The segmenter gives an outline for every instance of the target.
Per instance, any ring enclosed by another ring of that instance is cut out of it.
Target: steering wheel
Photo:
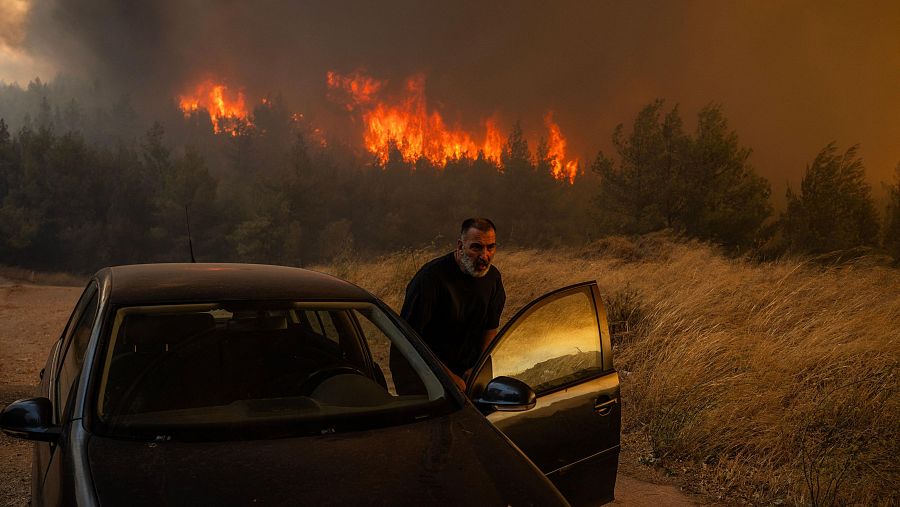
[[[335,376],[347,374],[366,376],[362,371],[354,367],[348,366],[332,366],[315,370],[306,376],[304,380],[300,383],[299,390],[300,395],[305,396],[310,396],[313,391],[324,381]]]

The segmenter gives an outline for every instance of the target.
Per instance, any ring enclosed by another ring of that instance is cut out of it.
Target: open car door
[[[597,504],[613,500],[620,443],[621,413],[619,378],[613,367],[611,343],[606,314],[596,282],[591,281],[563,288],[545,295],[524,307],[507,323],[474,368],[467,392],[489,419],[531,459],[572,504]],[[477,401],[491,380],[501,376],[516,378],[529,386],[537,396],[534,408],[522,411],[503,411]]]

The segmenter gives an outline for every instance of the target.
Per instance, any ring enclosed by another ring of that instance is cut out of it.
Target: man
[[[496,250],[496,229],[492,221],[485,218],[469,218],[462,223],[461,232],[454,251],[426,263],[416,274],[408,285],[401,315],[420,335],[443,364],[446,370],[460,389],[465,390],[465,381],[478,358],[496,336],[506,297],[499,270],[491,264]],[[417,378],[400,355],[392,350],[391,367],[398,390],[401,394],[421,392],[416,386],[410,387],[406,380]]]

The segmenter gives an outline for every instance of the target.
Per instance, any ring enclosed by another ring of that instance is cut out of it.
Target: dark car
[[[0,413],[0,424],[6,433],[36,441],[32,472],[33,505],[292,504],[359,504],[546,505],[611,501],[618,461],[620,422],[619,383],[612,362],[609,333],[596,282],[583,283],[550,293],[525,307],[507,324],[474,370],[467,393],[460,393],[416,334],[382,302],[361,288],[330,276],[296,268],[229,264],[165,264],[113,267],[99,271],[88,284],[41,374],[40,397],[13,402]],[[397,395],[388,366],[391,347],[404,356],[424,387],[422,395]]]

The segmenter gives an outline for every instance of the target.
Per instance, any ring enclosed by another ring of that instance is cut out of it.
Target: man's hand
[[[441,365],[446,373],[448,374],[455,384],[462,392],[466,392],[466,382],[462,378],[457,375],[445,365],[442,362]]]
[[[494,329],[490,330],[485,330],[482,339],[482,355],[486,351],[498,333],[498,329]]]
[[[466,390],[466,383],[463,379],[452,372],[448,371],[449,375],[456,385],[460,390],[460,391],[465,392]]]

